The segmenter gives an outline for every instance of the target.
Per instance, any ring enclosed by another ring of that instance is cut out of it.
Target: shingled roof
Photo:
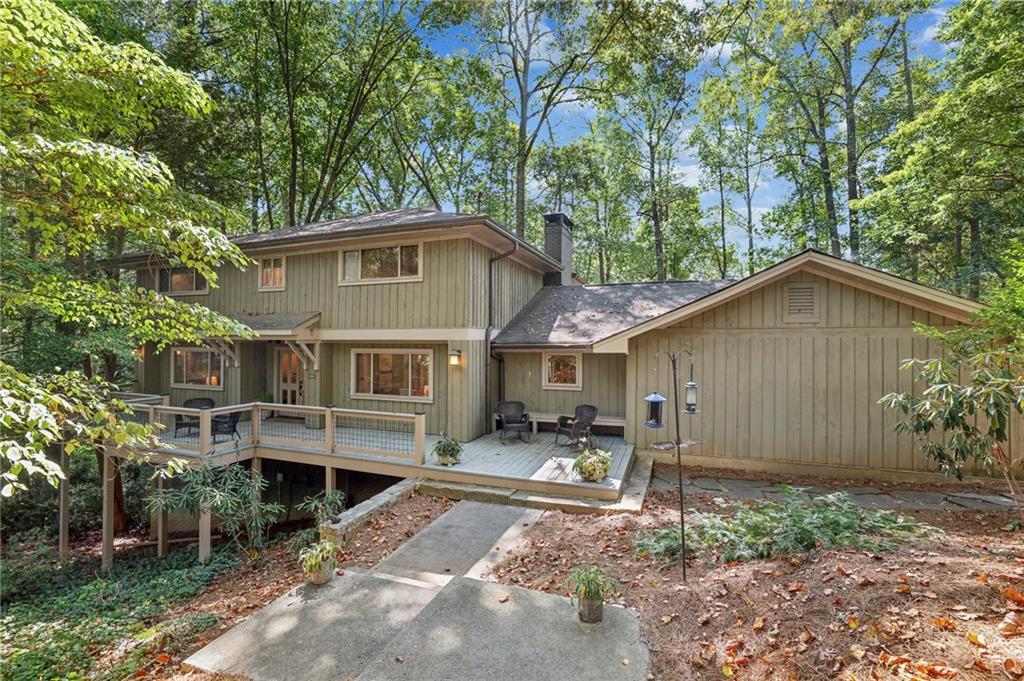
[[[576,286],[548,286],[539,291],[494,340],[494,345],[509,347],[538,346],[587,347],[596,342],[702,298],[732,283],[727,280],[715,280]]]
[[[415,227],[445,226],[468,220],[483,220],[485,216],[440,211],[432,208],[422,208],[413,207],[380,211],[344,218],[323,221],[286,227],[270,231],[245,235],[233,239],[234,243],[241,246],[288,241],[301,241],[320,237],[380,231],[400,230]]]

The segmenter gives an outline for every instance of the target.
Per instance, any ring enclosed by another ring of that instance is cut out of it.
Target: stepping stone
[[[702,477],[693,479],[693,485],[702,490],[716,492],[722,492],[726,490],[719,481],[711,478]]]
[[[860,494],[880,494],[882,493],[880,489],[874,487],[864,486],[845,486],[843,487],[837,487],[835,491],[842,491],[851,495]]]
[[[932,492],[912,490],[901,490],[892,492],[891,495],[899,504],[899,508],[910,509],[943,510],[947,510],[954,507],[946,501],[946,494],[939,492]]]
[[[728,496],[733,498],[755,500],[764,500],[764,483],[760,481],[754,481],[742,479],[722,479],[718,481],[726,488]]]
[[[947,496],[948,500],[952,503],[971,510],[990,511],[1004,510],[1012,507],[1013,505],[1011,501],[998,496],[969,493],[954,493]]]
[[[851,494],[850,496],[853,503],[862,508],[866,509],[877,510],[881,509],[886,510],[890,510],[898,508],[899,506],[894,498],[884,494],[876,493],[872,494]]]

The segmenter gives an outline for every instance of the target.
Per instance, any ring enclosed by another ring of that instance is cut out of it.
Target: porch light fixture
[[[451,349],[448,354],[448,364],[451,366],[456,366],[460,365],[462,355],[461,350],[457,349]]]
[[[655,429],[664,428],[663,417],[663,406],[668,399],[655,392],[643,398],[648,404],[648,418],[644,425],[648,428]]]

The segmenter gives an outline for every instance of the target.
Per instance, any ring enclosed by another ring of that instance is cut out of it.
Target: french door
[[[299,405],[303,403],[303,371],[302,364],[298,356],[290,348],[280,346],[277,350],[276,401],[282,404]]]

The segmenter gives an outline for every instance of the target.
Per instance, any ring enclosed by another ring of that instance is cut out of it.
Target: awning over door
[[[249,327],[256,333],[257,337],[269,340],[288,340],[311,341],[315,340],[315,329],[319,324],[321,312],[298,312],[297,313],[235,314],[225,315]]]

